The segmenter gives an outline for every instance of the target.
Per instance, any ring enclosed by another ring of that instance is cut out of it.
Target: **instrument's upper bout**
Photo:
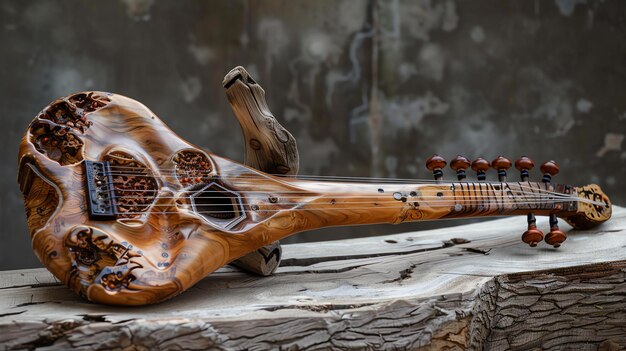
[[[577,203],[577,212],[573,215],[564,217],[565,220],[576,229],[588,229],[598,225],[606,221],[611,217],[612,213],[611,203],[609,198],[601,189],[598,185],[594,184],[583,186],[575,187],[575,193],[582,200]],[[597,205],[599,203],[605,204],[603,206]]]

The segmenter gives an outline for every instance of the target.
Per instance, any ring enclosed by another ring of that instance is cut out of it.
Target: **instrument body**
[[[500,182],[366,183],[327,181],[310,181],[294,178],[272,176],[202,150],[180,138],[146,107],[137,101],[118,95],[100,92],[83,92],[59,99],[42,111],[29,127],[19,149],[19,181],[25,204],[33,248],[41,262],[59,279],[80,295],[94,302],[119,305],[141,305],[159,302],[179,294],[216,269],[248,253],[294,233],[326,226],[386,223],[448,218],[505,215],[524,215],[531,211],[538,215],[556,214],[580,229],[595,225],[610,218],[610,201],[596,185],[577,187],[528,182]],[[113,212],[109,218],[93,216],[94,203],[111,206]],[[101,182],[111,190],[109,199],[105,190],[89,192],[89,186]],[[599,206],[573,200],[577,198],[588,198],[607,205]],[[106,171],[91,170],[92,162],[108,167]],[[93,171],[105,177],[90,180],[87,174]],[[550,197],[553,193],[566,194],[567,198]]]

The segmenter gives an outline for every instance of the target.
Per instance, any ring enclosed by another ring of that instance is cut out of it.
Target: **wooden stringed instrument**
[[[265,256],[277,240],[296,233],[322,227],[474,217],[528,215],[528,229],[521,239],[535,247],[545,236],[535,225],[535,216],[550,216],[550,231],[545,237],[547,244],[558,247],[567,237],[558,227],[557,217],[563,218],[575,228],[589,228],[605,221],[611,217],[611,202],[597,185],[576,186],[552,184],[552,178],[559,170],[553,160],[542,165],[543,180],[535,183],[528,180],[533,161],[523,156],[514,164],[521,172],[521,181],[508,181],[506,173],[513,163],[501,156],[491,163],[481,158],[471,163],[461,155],[451,162],[459,181],[444,181],[441,173],[447,162],[439,156],[430,157],[426,165],[435,175],[435,180],[394,180],[296,176],[298,158],[293,137],[274,120],[265,103],[263,91],[240,66],[226,76],[224,84],[246,137],[246,163],[256,169],[202,150],[180,138],[143,104],[121,95],[101,92],[82,92],[57,100],[43,110],[31,123],[20,145],[18,179],[24,200],[33,248],[40,261],[59,279],[81,296],[98,303],[118,305],[142,305],[160,302],[179,294],[222,266],[265,249]],[[486,181],[486,171],[492,166],[498,173],[498,181]],[[469,167],[478,172],[478,181],[466,180],[465,172]],[[239,117],[255,109],[259,111],[256,122]]]

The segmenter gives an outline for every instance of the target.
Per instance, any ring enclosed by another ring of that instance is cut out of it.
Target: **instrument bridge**
[[[106,220],[114,218],[116,214],[115,207],[115,203],[114,186],[109,162],[97,162],[85,160],[85,168],[87,192],[86,193],[89,216],[92,219],[97,219]]]

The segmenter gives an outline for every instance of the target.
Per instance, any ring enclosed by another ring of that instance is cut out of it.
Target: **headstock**
[[[588,229],[598,225],[610,218],[612,214],[611,203],[609,198],[601,189],[597,184],[590,184],[585,186],[575,187],[576,195],[584,201],[578,202],[578,208],[576,214],[570,216],[564,217],[568,224],[577,229]],[[603,203],[604,206],[593,203]]]
[[[531,183],[536,185],[541,184],[540,194],[553,194],[554,198],[546,200],[547,195],[535,196],[534,201],[531,194],[531,201],[539,202],[544,201],[569,201],[574,204],[574,209],[555,205],[555,209],[544,215],[549,215],[550,232],[546,235],[537,228],[535,214],[530,210],[526,212],[528,227],[522,236],[522,241],[533,247],[545,239],[546,243],[558,248],[567,238],[566,233],[559,229],[557,216],[562,218],[576,229],[586,229],[600,224],[611,217],[611,204],[609,199],[602,191],[598,185],[593,184],[579,187],[565,186],[556,187],[552,182],[552,178],[558,174],[560,169],[554,160],[541,163],[540,170],[543,175],[540,183]],[[533,160],[525,156],[521,157],[513,163],[503,156],[499,156],[490,162],[480,157],[470,163],[468,159],[459,155],[450,162],[450,167],[456,172],[458,180],[462,182],[466,180],[466,169],[470,167],[476,172],[476,177],[479,183],[486,181],[487,171],[492,167],[497,173],[498,181],[503,184],[507,182],[507,172],[514,164],[519,173],[522,187],[532,188],[530,181],[530,171],[536,166]],[[443,182],[443,168],[447,165],[447,161],[439,155],[433,155],[426,162],[426,168],[433,172],[435,180],[439,183]]]

